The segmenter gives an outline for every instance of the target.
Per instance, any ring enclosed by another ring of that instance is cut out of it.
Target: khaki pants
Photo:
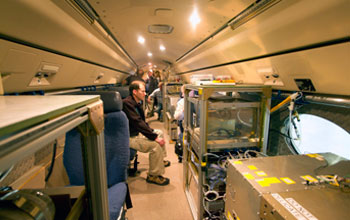
[[[140,152],[145,153],[149,153],[149,175],[155,175],[153,176],[163,175],[165,171],[164,166],[164,159],[166,156],[166,146],[161,146],[155,141],[150,140],[146,137],[140,133],[139,134],[139,135],[134,137],[130,137],[130,148],[132,148]],[[161,130],[155,129],[154,132],[157,133],[159,138],[163,138],[163,133]]]

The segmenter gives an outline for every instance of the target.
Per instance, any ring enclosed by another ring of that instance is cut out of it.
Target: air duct
[[[148,28],[148,32],[154,34],[170,34],[173,30],[173,26],[172,26],[165,24],[152,24],[154,25],[149,25]]]

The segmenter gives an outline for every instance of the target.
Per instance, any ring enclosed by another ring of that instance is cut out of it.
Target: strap
[[[127,182],[126,184],[127,188],[127,192],[125,200],[126,208],[129,209],[133,207],[130,194],[129,188]]]

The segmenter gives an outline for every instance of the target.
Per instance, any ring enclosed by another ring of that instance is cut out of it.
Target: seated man
[[[170,166],[170,161],[164,161],[164,157],[166,156],[165,142],[163,138],[163,134],[161,130],[153,130],[145,121],[145,117],[141,102],[144,100],[146,94],[145,89],[145,84],[140,81],[134,81],[129,87],[130,96],[124,99],[123,100],[123,110],[126,114],[129,120],[130,140],[130,147],[138,151],[145,153],[149,153],[149,170],[146,181],[149,183],[152,183],[160,185],[165,185],[169,184],[170,180],[162,176],[165,171],[164,167]]]

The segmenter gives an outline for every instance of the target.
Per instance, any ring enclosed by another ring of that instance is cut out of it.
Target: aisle
[[[156,120],[156,117],[152,117],[148,121],[151,127],[157,129],[162,129],[164,132],[167,145],[167,151],[168,155],[166,159],[171,161],[171,166],[166,168],[166,171],[164,176],[170,178],[170,184],[166,186],[159,186],[154,184],[150,184],[145,181],[147,176],[148,164],[148,154],[138,153],[139,157],[139,171],[141,171],[140,175],[128,178],[128,182],[131,194],[132,204],[133,202],[133,208],[127,211],[127,216],[128,220],[191,220],[192,216],[190,210],[183,188],[183,164],[178,162],[178,158],[174,152],[174,144],[169,144],[169,138],[164,128],[164,124]]]

